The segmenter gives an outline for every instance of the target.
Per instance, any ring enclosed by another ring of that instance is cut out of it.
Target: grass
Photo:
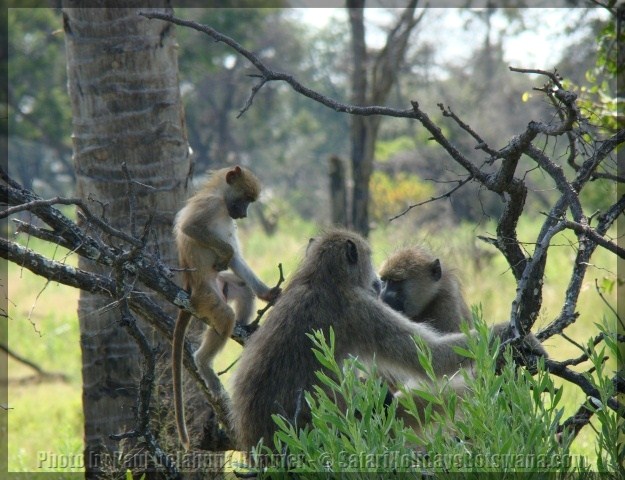
[[[63,465],[72,458],[77,459],[82,452],[81,368],[77,314],[78,291],[46,280],[35,275],[15,264],[8,264],[8,286],[9,304],[8,337],[10,349],[38,365],[48,373],[61,373],[68,377],[66,381],[37,378],[33,370],[9,357],[8,367],[9,378],[8,398],[10,409],[8,413],[8,447],[9,471],[73,471]],[[66,252],[31,238],[29,246],[59,261],[66,259]],[[73,265],[75,258],[70,256],[67,261]],[[66,456],[54,459],[53,454]]]
[[[31,369],[13,360],[9,360],[8,463],[9,471],[74,471],[67,464],[68,458],[79,458],[82,450],[81,368],[77,311],[78,291],[45,280],[14,264],[8,264],[9,321],[9,347],[50,372],[59,372],[67,375],[68,381],[33,381]],[[473,240],[477,234],[488,234],[489,228],[464,225],[443,232],[421,229],[417,231],[400,221],[372,232],[371,239],[376,267],[396,248],[418,242],[425,242],[437,253],[446,265],[456,265],[469,304],[481,304],[487,324],[505,321],[509,316],[511,302],[515,294],[514,280],[502,257],[486,244],[476,245]],[[278,277],[277,263],[282,262],[286,281],[304,254],[308,239],[317,231],[316,225],[297,219],[282,218],[278,234],[269,237],[256,225],[242,225],[240,231],[244,251],[251,266],[269,285],[276,284]],[[611,318],[609,309],[595,290],[595,279],[601,282],[604,276],[614,280],[616,276],[616,259],[602,250],[598,250],[592,260],[578,306],[581,315],[578,321],[567,330],[569,337],[582,344],[597,332],[594,322],[600,322],[604,315]],[[544,292],[544,306],[535,327],[543,327],[559,313],[575,253],[570,244],[574,236],[566,233],[553,242],[561,246],[550,249]],[[586,427],[575,441],[572,453],[587,456],[592,463],[596,462],[594,430]],[[552,357],[559,360],[578,356],[580,352],[576,346],[561,338],[553,337],[545,345]],[[566,384],[564,396],[567,403],[565,415],[573,413],[585,398],[578,388]],[[30,246],[58,260],[76,261],[74,256],[30,238]],[[216,360],[216,370],[225,369],[239,356],[240,348],[231,341],[229,346]],[[521,226],[520,240],[530,242],[535,238],[539,226],[531,224]],[[612,305],[616,304],[616,289],[605,295]],[[222,377],[227,386],[229,372]]]

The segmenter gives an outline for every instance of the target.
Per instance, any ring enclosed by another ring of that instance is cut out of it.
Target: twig
[[[136,237],[136,218],[135,214],[136,210],[136,195],[133,186],[133,181],[129,172],[126,162],[122,162],[121,167],[123,173],[126,179],[127,185],[127,191],[129,206],[129,214],[130,234],[134,237]]]
[[[539,69],[528,69],[520,68],[509,66],[509,70],[513,72],[524,73],[533,73],[542,75],[546,76],[560,89],[565,89],[560,82],[561,78],[557,71],[551,72]]]
[[[620,257],[625,259],[625,248],[621,247],[617,244],[606,239],[601,235],[597,233],[597,231],[588,225],[584,225],[578,222],[567,220],[560,220],[560,222],[564,228],[572,230],[579,235],[586,235],[595,243],[614,253]],[[542,213],[546,215],[548,214]]]
[[[248,326],[252,331],[256,329],[259,323],[263,316],[273,305],[275,301],[271,301],[266,304],[264,308],[257,310],[257,316],[254,321],[251,322]],[[280,287],[285,280],[283,273],[282,265],[281,262],[278,266],[279,272],[279,279],[275,287],[276,288]]]
[[[620,331],[625,331],[625,325],[617,310],[609,303],[601,291],[599,287],[597,279],[595,279],[595,288],[599,296],[603,302],[610,310],[614,315],[620,325],[622,330]]]
[[[221,376],[229,371],[239,360],[239,358],[237,358],[228,366],[223,370],[218,372],[217,373],[218,376]]]
[[[37,375],[44,378],[48,378],[52,379],[57,378],[65,382],[69,382],[69,378],[66,374],[62,373],[52,372],[48,372],[32,361],[18,354],[12,350],[7,346],[3,344],[0,344],[0,350],[4,351],[8,355],[17,361],[29,367],[35,371]]]
[[[218,42],[226,44],[252,63],[258,69],[260,81],[253,90],[252,97],[257,93],[264,84],[273,81],[283,81],[289,84],[293,90],[338,112],[364,116],[379,115],[386,115],[403,118],[417,118],[415,112],[410,109],[402,110],[379,106],[358,106],[342,103],[320,94],[297,81],[292,75],[271,70],[253,53],[241,46],[238,42],[206,25],[178,18],[172,15],[155,12],[141,12],[138,14],[150,19],[159,19],[190,28],[204,33]],[[252,105],[252,98],[248,98],[248,100],[238,116],[242,114]]]
[[[405,210],[389,219],[389,223],[404,215],[414,208],[445,198],[450,198],[452,194],[474,179],[470,174],[466,179],[462,180],[455,180],[459,184],[449,191],[445,193],[438,196],[432,197],[430,199],[414,204],[408,206]]]
[[[492,160],[498,157],[499,153],[489,147],[485,140],[474,131],[469,125],[464,122],[453,112],[449,106],[445,107],[442,103],[438,103],[438,107],[439,107],[444,117],[449,117],[453,119],[458,125],[458,126],[464,130],[476,140],[477,144],[474,148],[482,150],[490,155]]]
[[[542,341],[562,331],[575,322],[579,315],[575,310],[589,261],[597,246],[590,238],[582,238],[574,262],[576,266],[573,270],[565,296],[565,301],[561,311],[557,318],[536,334],[537,338]],[[595,230],[599,236],[605,234],[625,208],[625,194],[603,214],[598,217],[599,221]],[[562,197],[553,208],[548,216],[550,222],[555,222],[558,217],[563,215],[566,202]],[[578,175],[579,185],[583,185],[583,178],[579,175],[584,175],[581,169]]]
[[[34,200],[8,208],[0,212],[0,218],[5,218],[11,215],[24,211],[31,211],[41,206],[64,205],[76,205],[82,202],[80,198],[65,198],[57,196],[47,200]]]

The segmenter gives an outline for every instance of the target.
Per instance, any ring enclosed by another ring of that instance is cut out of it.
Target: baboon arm
[[[207,207],[207,210],[201,211],[185,220],[181,226],[181,231],[202,247],[210,250],[214,252],[216,259],[216,266],[218,270],[225,270],[230,262],[234,253],[234,247],[218,233],[214,231],[215,223],[213,220],[218,213],[214,213],[215,208],[211,208]],[[228,218],[223,221],[230,223],[232,221]],[[206,202],[210,204],[215,204],[215,202]]]
[[[235,253],[230,262],[230,267],[232,271],[248,285],[259,298],[266,299],[267,295],[269,294],[270,288],[259,279],[251,269],[241,255],[237,253]]]
[[[184,217],[180,219],[180,229],[187,235],[200,243],[205,242],[208,235],[213,234],[218,224],[228,224],[232,222],[229,216],[223,199],[217,196],[210,196],[195,201],[192,199],[190,204],[181,212],[185,212]]]
[[[224,240],[217,234],[208,230],[208,228],[204,226],[196,226],[190,228],[192,234],[188,234],[184,229],[184,233],[191,237],[200,245],[204,248],[209,249],[215,253],[215,268],[219,271],[226,270],[231,262],[234,255],[235,251],[231,244]]]
[[[467,337],[462,333],[455,333],[443,334],[426,325],[412,322],[402,315],[376,300],[369,310],[371,316],[365,324],[374,327],[368,332],[364,334],[371,340],[362,343],[371,349],[367,356],[374,356],[387,369],[406,375],[421,375],[425,373],[419,361],[417,347],[414,338],[419,336],[430,349],[432,356],[432,365],[436,375],[453,374],[468,360],[454,351],[453,347],[457,346],[467,348]]]

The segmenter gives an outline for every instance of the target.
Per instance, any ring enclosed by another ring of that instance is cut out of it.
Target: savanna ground
[[[77,314],[78,291],[40,278],[10,262],[8,269],[9,319],[9,347],[50,372],[66,374],[67,381],[34,379],[32,370],[11,359],[8,368],[9,404],[8,471],[81,471],[61,460],[82,455],[81,368]],[[415,213],[372,232],[371,239],[376,267],[397,247],[425,241],[446,264],[455,266],[469,304],[481,306],[487,323],[503,321],[509,317],[511,303],[515,294],[514,280],[503,259],[493,248],[475,239],[478,234],[493,234],[495,225],[462,225],[446,231],[428,231],[404,226],[415,221]],[[268,284],[274,284],[278,276],[277,263],[282,262],[287,281],[304,252],[308,240],[318,230],[314,224],[291,218],[281,218],[279,231],[270,238],[256,225],[241,226],[240,234],[244,251],[252,266]],[[582,345],[596,334],[595,322],[601,322],[604,316],[614,322],[614,316],[596,291],[596,281],[610,305],[616,305],[616,288],[604,288],[616,282],[616,258],[599,248],[593,258],[578,305],[581,315],[577,322],[566,330],[567,335]],[[575,253],[573,233],[565,233],[554,240],[546,272],[543,308],[534,330],[544,326],[560,312]],[[581,353],[577,347],[560,337],[551,337],[544,346],[556,361],[576,357]],[[594,465],[596,457],[593,428],[585,427],[575,441],[571,453],[585,456]],[[76,258],[61,249],[34,239],[21,238],[29,246],[57,259],[75,264]],[[568,384],[564,393],[565,417],[577,410],[584,397],[577,387]],[[216,371],[220,371],[237,358],[241,347],[230,341],[228,348],[217,358]],[[519,239],[531,243],[538,230],[541,218],[532,223],[519,224]],[[228,373],[222,379],[228,387]]]

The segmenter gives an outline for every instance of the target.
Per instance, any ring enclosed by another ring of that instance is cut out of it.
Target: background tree
[[[368,51],[365,39],[365,29],[364,16],[365,0],[346,0],[351,31],[351,41],[353,65],[352,76],[352,105],[384,105],[395,82],[405,55],[411,33],[423,16],[414,17],[418,0],[412,0],[389,31],[383,48],[375,56]],[[351,161],[353,181],[351,226],[366,237],[369,232],[369,187],[373,166],[376,141],[380,126],[381,116],[354,116],[350,118]]]
[[[74,170],[71,158],[71,141],[65,130],[72,118],[67,97],[63,39],[59,25],[59,12],[48,8],[29,9],[15,8],[8,17],[8,28],[12,32],[7,41],[9,57],[8,66],[8,117],[12,140],[9,144],[11,158],[20,158],[20,162],[11,162],[11,172],[21,183],[29,188],[36,186],[42,194],[49,195],[56,193],[68,194],[74,187]]]
[[[66,40],[68,83],[73,119],[73,144],[78,196],[98,209],[110,225],[138,238],[146,225],[150,227],[142,241],[168,265],[175,265],[177,260],[171,232],[173,217],[186,198],[191,165],[178,82],[177,47],[173,26],[148,21],[138,15],[139,8],[148,8],[144,2],[135,2],[124,8],[95,8],[69,0],[63,4],[63,25]],[[121,325],[132,320],[123,315],[122,301],[112,306],[109,299],[82,290],[79,302],[79,315],[83,369],[83,403],[85,423],[85,465],[88,478],[95,478],[110,469],[124,469],[111,454],[121,451],[131,454],[142,449],[134,437],[125,438],[123,447],[111,434],[123,434],[134,429],[137,419],[137,381],[142,375],[143,355],[137,343]],[[166,440],[169,396],[168,355],[160,355],[159,379],[166,387],[159,391],[155,417],[158,430]],[[141,323],[139,327],[149,339],[150,348],[165,352],[169,351],[168,342]],[[88,259],[80,258],[79,269],[106,276],[109,270]],[[79,225],[86,230],[93,228],[89,220],[79,215]],[[134,284],[116,285],[128,295]],[[168,12],[156,2],[149,10]]]

